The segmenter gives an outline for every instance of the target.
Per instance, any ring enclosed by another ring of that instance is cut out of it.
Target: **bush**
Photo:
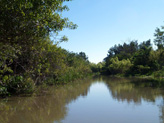
[[[118,58],[119,57],[114,57],[116,58],[111,58],[110,62],[112,63],[108,66],[108,68],[110,72],[110,73],[115,74],[123,74],[127,72],[130,68],[132,65],[132,64],[129,59],[125,60],[125,59],[119,61]]]
[[[34,90],[34,83],[32,79],[30,78],[25,78],[22,76],[5,76],[2,83],[1,82],[0,89],[0,95],[4,95],[19,94],[25,93],[27,94],[32,93]]]

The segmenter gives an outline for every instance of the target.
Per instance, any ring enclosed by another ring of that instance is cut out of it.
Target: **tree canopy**
[[[65,28],[74,29],[78,26],[72,23],[68,18],[62,17],[62,11],[67,11],[70,9],[63,3],[71,0],[25,0],[16,0],[12,1],[6,0],[1,0],[0,3],[0,41],[0,95],[25,93],[29,93],[33,92],[36,86],[44,83],[49,84],[62,83],[71,81],[77,78],[80,78],[87,74],[91,72],[89,65],[88,58],[84,52],[78,54],[69,52],[65,50],[58,46],[57,42],[63,41],[67,39],[66,36],[64,36],[57,40],[51,38],[57,36],[59,32]]]

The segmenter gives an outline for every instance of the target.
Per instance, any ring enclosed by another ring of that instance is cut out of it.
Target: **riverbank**
[[[44,95],[51,86],[57,86],[55,87],[62,86],[63,86],[67,84],[72,83],[83,80],[90,78],[93,78],[91,77],[96,76],[96,74],[90,73],[91,74],[76,76],[74,74],[74,78],[69,77],[71,78],[67,79],[69,78],[62,78],[59,82],[59,80],[57,81],[53,79],[52,78],[47,80],[46,82],[42,82],[41,84],[35,85],[31,83],[30,85],[29,81],[24,81],[26,82],[19,83],[20,84],[26,83],[26,85],[26,86],[18,86],[14,89],[18,92],[12,92],[14,93],[8,92],[12,90],[2,89],[5,87],[1,87],[0,90],[0,97],[3,98],[14,96],[25,96],[40,95]],[[12,86],[14,85],[12,85],[6,88],[13,88]],[[27,85],[28,83],[29,85],[28,87]],[[17,83],[18,85],[18,81]]]
[[[147,76],[146,75],[138,76],[128,76],[128,77],[122,74],[123,75],[118,74],[116,75],[111,75],[107,76],[110,78],[110,77],[123,79],[124,78],[129,80],[129,82],[139,84],[143,84],[143,86],[151,87],[158,88],[164,88],[164,78],[162,77]]]

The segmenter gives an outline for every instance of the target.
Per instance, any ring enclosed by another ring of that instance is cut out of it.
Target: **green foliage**
[[[75,53],[67,52],[69,51],[64,51],[66,57],[65,58],[65,65],[66,63],[65,69],[61,69],[64,71],[60,72],[62,73],[58,75],[58,81],[68,82],[78,78],[81,78],[85,76],[90,73],[91,73],[91,71],[90,66],[88,61],[81,56],[81,51],[79,54]]]
[[[128,58],[129,59],[138,49],[139,48],[138,43],[137,41],[131,41],[129,44],[125,43],[122,45],[118,44],[120,45],[114,45],[116,46],[112,47],[109,49],[107,57],[104,59],[107,63],[109,59],[110,61],[110,58],[117,56],[119,60],[126,59]]]
[[[156,66],[156,69],[154,70],[158,70],[162,69],[163,65],[164,67],[164,61],[163,63],[164,59],[164,49],[158,49],[158,50],[151,52],[150,57],[151,61],[153,61]]]
[[[11,1],[1,0],[0,3],[0,12],[1,10],[0,19],[0,28],[2,29],[0,32],[0,40],[7,43],[9,42],[11,43],[16,42],[20,44],[24,43],[23,44],[35,41],[36,43],[36,38],[43,38],[49,35],[50,35],[51,32],[56,33],[59,31],[63,30],[63,28],[76,28],[76,24],[75,26],[72,22],[69,22],[68,18],[62,18],[61,14],[64,10],[68,10],[68,6],[63,6],[63,2],[67,1],[69,0],[50,0],[52,1],[47,0],[41,1],[43,0],[27,1],[19,1],[21,0]]]
[[[52,35],[58,36],[58,32],[62,31],[65,28],[75,29],[78,26],[70,22],[68,18],[62,18],[62,12],[69,9],[66,5],[63,5],[63,3],[70,0],[55,0],[47,1],[49,0],[21,1],[20,0],[12,1],[0,0],[0,5],[0,43],[0,95],[5,95],[27,93],[32,93],[35,89],[35,85],[50,84],[54,84],[64,82],[68,82],[74,80],[74,79],[83,77],[91,72],[89,63],[88,58],[84,52],[80,52],[79,54],[69,52],[64,50],[58,46],[58,43],[68,40],[66,36],[60,38],[56,38],[52,39]],[[54,42],[58,42],[55,45]]]
[[[30,78],[26,78],[25,80],[25,77],[21,76],[16,76],[6,75],[2,78],[2,82],[0,84],[0,95],[6,95],[15,94],[26,93],[30,93],[34,91],[34,83],[32,79]]]
[[[99,62],[98,64],[92,63],[90,63],[91,68],[92,72],[96,73],[100,73],[103,72],[103,67],[105,66],[105,62]]]
[[[156,37],[154,41],[155,45],[159,48],[157,49],[163,49],[164,47],[164,29],[163,31],[164,27],[162,25],[161,29],[159,28],[156,29],[155,32],[154,36]]]
[[[144,41],[140,46],[140,49],[136,52],[132,58],[133,64],[133,66],[132,70],[133,74],[144,74],[149,73],[149,71],[151,70],[150,66],[151,68],[151,63],[149,57],[150,59],[150,53],[152,49],[149,44],[148,47]],[[148,43],[151,41],[147,41]]]
[[[11,79],[7,81],[6,85],[7,89],[7,91],[11,93],[12,94],[29,93],[30,93],[34,91],[34,84],[32,79],[30,78],[26,78],[26,79],[22,77],[24,76],[14,76],[12,77],[11,78]]]
[[[0,86],[0,95],[8,95],[8,92],[6,87],[4,87]]]
[[[88,61],[88,58],[84,52],[80,52],[79,55],[81,57],[86,61]]]
[[[137,41],[132,41],[128,44],[124,43],[123,45],[116,45],[113,47],[109,49],[107,57],[104,59],[105,63],[104,69],[106,74],[123,74],[127,76],[140,75],[150,75],[154,72],[154,76],[163,76],[162,72],[161,70],[164,65],[164,50],[162,44],[163,38],[162,38],[157,35],[163,36],[163,31],[162,33],[159,29],[158,32],[158,34],[156,34],[157,38],[156,36],[155,42],[159,44],[157,45],[158,47],[160,43],[160,47],[156,50],[153,50],[152,45],[150,40],[144,41],[142,43],[138,44]],[[159,42],[160,39],[161,42]]]
[[[129,59],[125,60],[125,59],[119,61],[117,56],[116,58],[115,56],[115,58],[111,58],[110,61],[111,63],[108,67],[110,73],[112,74],[121,73],[119,74],[125,73],[129,70],[132,65],[131,61]]]
[[[163,68],[161,70],[157,71],[154,72],[153,75],[154,78],[163,78],[164,76],[164,65]]]

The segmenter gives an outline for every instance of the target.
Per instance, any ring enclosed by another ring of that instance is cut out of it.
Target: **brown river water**
[[[147,86],[149,84],[137,83],[133,83],[132,80],[121,78],[99,77],[93,78],[75,82],[57,87],[49,87],[48,92],[45,94],[39,96],[25,97],[12,97],[4,99],[0,99],[0,123],[164,123],[164,89],[154,88]]]

